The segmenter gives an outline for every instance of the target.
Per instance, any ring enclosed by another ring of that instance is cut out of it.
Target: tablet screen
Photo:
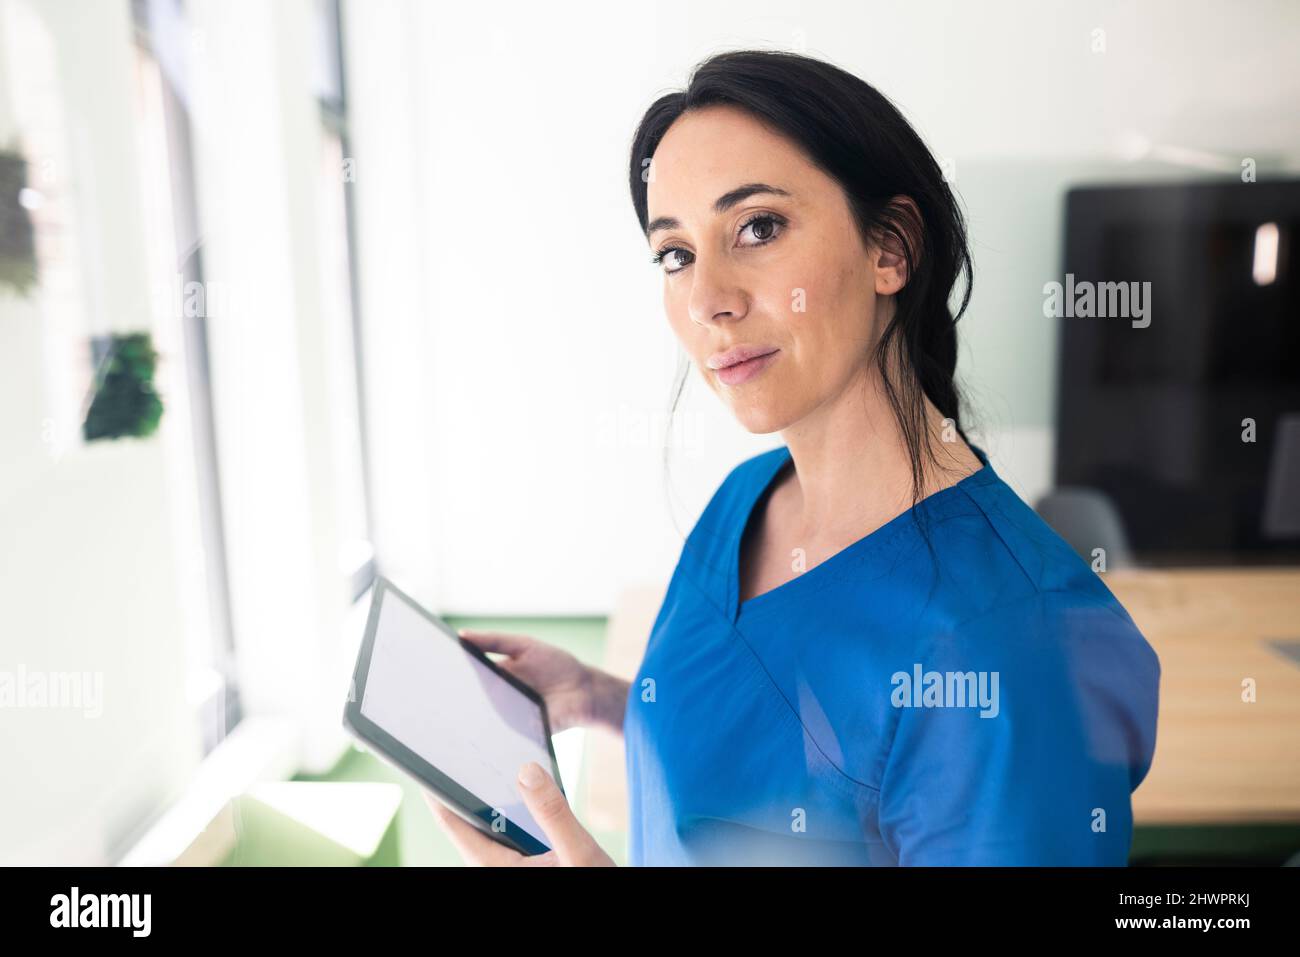
[[[495,673],[392,589],[384,589],[360,710],[362,715],[546,846],[550,843],[527,809],[515,783],[519,767],[531,760],[550,772],[553,767],[541,710],[537,704]]]

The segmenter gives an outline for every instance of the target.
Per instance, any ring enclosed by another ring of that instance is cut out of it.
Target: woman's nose
[[[722,322],[735,321],[743,318],[747,311],[748,296],[740,283],[725,263],[716,261],[705,263],[698,257],[691,265],[691,286],[688,302],[688,309],[691,320],[704,327]]]

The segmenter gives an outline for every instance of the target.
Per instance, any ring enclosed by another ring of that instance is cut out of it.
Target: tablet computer
[[[537,692],[498,666],[481,649],[462,639],[446,622],[427,611],[383,577],[375,580],[367,623],[344,713],[343,725],[370,750],[419,781],[449,807],[488,836],[529,856],[550,850],[546,836],[529,813],[516,783],[518,769],[533,760],[549,771],[562,790],[544,701]]]

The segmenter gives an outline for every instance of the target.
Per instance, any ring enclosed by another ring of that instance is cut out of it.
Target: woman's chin
[[[786,424],[784,418],[776,414],[775,410],[759,407],[747,407],[739,408],[733,407],[731,411],[742,427],[752,434],[763,435],[779,432]]]

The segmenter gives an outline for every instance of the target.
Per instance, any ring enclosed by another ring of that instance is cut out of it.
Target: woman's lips
[[[778,356],[779,350],[746,360],[714,371],[720,381],[729,386],[736,386],[748,381],[762,373]]]

